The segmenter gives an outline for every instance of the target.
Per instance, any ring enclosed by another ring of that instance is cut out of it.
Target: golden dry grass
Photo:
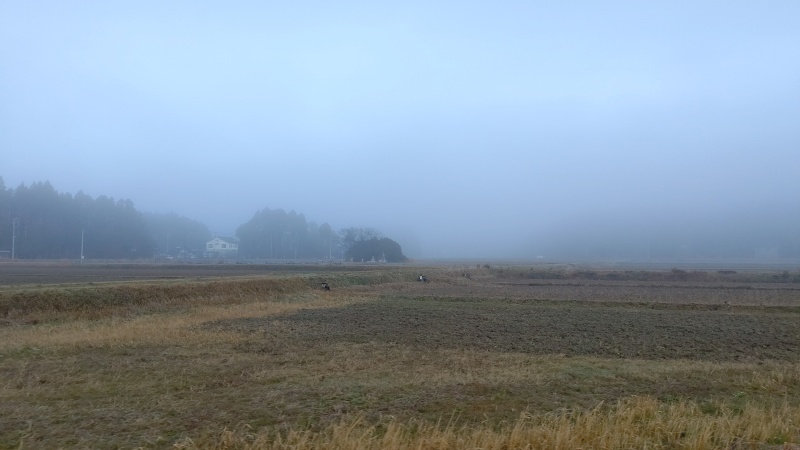
[[[389,419],[373,425],[359,416],[329,426],[321,431],[293,430],[283,434],[267,430],[255,431],[246,426],[223,431],[218,435],[197,439],[185,438],[174,445],[179,449],[310,449],[325,448],[348,449],[493,449],[670,449],[674,448],[693,449],[796,448],[786,441],[800,437],[797,427],[800,416],[800,408],[784,405],[769,409],[747,406],[741,411],[723,407],[711,417],[692,402],[664,403],[649,397],[631,397],[619,401],[609,408],[602,404],[592,409],[546,414],[521,413],[517,420],[499,427],[476,425],[455,425],[451,422],[400,421]]]

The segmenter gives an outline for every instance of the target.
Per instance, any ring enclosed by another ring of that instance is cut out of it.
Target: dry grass
[[[194,328],[209,321],[271,316],[290,313],[303,308],[319,308],[332,306],[329,301],[313,296],[308,296],[304,302],[287,303],[258,302],[217,306],[200,306],[186,311],[129,317],[111,317],[101,320],[80,320],[41,325],[36,327],[7,327],[0,330],[0,352],[29,347],[35,347],[41,350],[67,348],[119,347],[158,345],[178,345],[187,346],[226,342],[237,342],[241,340],[241,336],[235,333],[225,332],[199,332]],[[344,300],[339,300],[336,304],[343,304]]]
[[[275,274],[260,276],[168,280],[69,284],[59,285],[39,285],[7,286],[0,289],[0,315],[7,324],[51,322],[80,319],[96,320],[111,316],[134,316],[139,314],[175,310],[186,306],[235,304],[266,299],[276,301],[288,295],[317,288],[323,280],[338,288],[361,285],[370,285],[415,279],[414,270],[401,268],[392,270],[377,270],[358,272]]]
[[[797,424],[800,420],[800,408],[783,405],[769,409],[750,407],[736,411],[723,405],[712,417],[692,402],[666,404],[649,397],[631,397],[619,401],[611,407],[600,405],[592,409],[546,414],[521,413],[517,420],[499,427],[488,427],[480,425],[456,425],[452,422],[397,421],[390,418],[374,425],[361,417],[347,419],[319,431],[297,430],[281,433],[270,430],[254,431],[246,425],[195,440],[187,438],[175,444],[177,449],[307,449],[326,448],[349,449],[446,449],[459,448],[482,449],[532,449],[536,448],[559,449],[631,449],[796,448],[785,442],[800,439]]]
[[[335,289],[328,293],[317,288],[318,276],[305,274],[219,280],[119,283],[99,287],[113,298],[100,314],[89,314],[80,291],[97,300],[96,285],[39,288],[38,292],[73,292],[57,302],[63,309],[58,315],[42,306],[20,306],[21,299],[36,298],[37,288],[25,287],[26,296],[4,296],[16,316],[0,329],[0,448],[438,448],[766,448],[800,440],[800,363],[788,361],[719,362],[699,360],[570,357],[478,349],[467,346],[434,348],[379,340],[297,339],[304,325],[293,318],[307,311],[379,302],[386,286],[395,286],[394,295],[415,297],[427,286],[432,292],[496,281],[488,270],[466,279],[455,269],[427,269],[431,284],[411,282],[418,269],[394,269],[381,272],[325,275]],[[220,324],[253,320],[247,329],[224,328]],[[120,292],[132,297],[132,305],[120,300]],[[343,320],[327,326],[351,327]]]

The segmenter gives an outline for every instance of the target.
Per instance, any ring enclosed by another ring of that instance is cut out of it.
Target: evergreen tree
[[[292,211],[288,213],[281,209],[273,210],[266,208],[255,213],[252,219],[237,229],[236,236],[240,241],[239,251],[244,257],[251,258],[284,259],[320,259],[329,256],[333,243],[331,227],[327,223],[320,226],[313,222],[307,222],[305,216]]]
[[[366,228],[352,227],[342,230],[341,239],[346,249],[346,257],[352,261],[365,262],[373,260],[377,261],[385,259],[388,262],[403,262],[408,260],[403,254],[401,247],[397,242],[385,237],[377,230],[373,228]]]
[[[76,259],[80,257],[82,237],[84,242],[84,254],[89,258],[148,258],[152,256],[154,241],[146,228],[142,214],[137,211],[130,200],[115,201],[102,195],[95,200],[81,192],[73,196],[69,194],[59,194],[49,182],[36,182],[27,187],[23,184],[9,191],[0,181],[0,229],[2,233],[0,240],[4,248],[11,248],[12,223],[16,221],[15,257],[22,259]]]
[[[184,257],[201,254],[204,250],[206,243],[212,236],[206,225],[202,223],[173,213],[163,214],[145,213],[144,216],[149,234],[153,237],[155,245],[155,252],[159,254],[177,257]]]

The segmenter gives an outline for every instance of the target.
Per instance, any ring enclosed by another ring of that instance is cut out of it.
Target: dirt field
[[[766,360],[800,361],[800,316],[782,311],[700,309],[696,310],[545,304],[534,302],[490,302],[483,300],[386,298],[380,301],[322,310],[305,310],[276,319],[251,318],[212,324],[212,328],[270,335],[270,326],[290,331],[290,338],[311,342],[318,341],[356,343],[378,342],[432,348],[517,352],[540,355],[589,356],[621,358],[680,359],[719,361],[743,361]]]
[[[528,301],[568,301],[602,303],[627,303],[652,305],[661,304],[703,305],[722,308],[729,306],[800,306],[800,283],[717,282],[641,281],[552,280],[541,280],[533,282],[488,278],[464,280],[451,277],[424,284],[385,284],[371,288],[383,295],[421,296],[428,297],[513,300]]]
[[[545,268],[540,272],[503,268],[450,267],[148,266],[57,267],[37,264],[26,266],[0,265],[4,286],[0,294],[0,374],[0,448],[246,448],[258,436],[330,430],[349,420],[359,421],[359,435],[379,439],[390,424],[401,424],[418,442],[435,442],[437,433],[419,434],[421,424],[446,423],[452,418],[476,433],[499,433],[496,445],[474,444],[472,448],[515,448],[538,442],[533,448],[770,448],[757,445],[800,441],[800,294],[795,272],[749,274],[667,271],[636,273]],[[526,437],[511,429],[520,417],[536,417],[527,423],[559,422],[566,428],[550,440]],[[651,405],[651,409],[618,412],[633,422],[588,424],[576,431],[573,412],[593,412],[602,421],[624,404]],[[680,417],[653,421],[676,404],[685,410]],[[440,448],[458,448],[464,433],[457,431]],[[630,433],[630,438],[596,443],[600,432],[612,438]],[[292,448],[328,448],[337,445],[306,442]],[[362,441],[351,440],[337,448],[366,448]],[[508,444],[503,436],[522,439],[519,445]],[[330,292],[319,287],[322,278],[332,286]],[[431,282],[415,281],[422,270]],[[398,444],[395,448],[421,447],[426,445]],[[371,448],[388,448],[375,440]]]

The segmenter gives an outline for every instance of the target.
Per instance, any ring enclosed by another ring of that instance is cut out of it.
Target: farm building
[[[239,239],[228,237],[215,237],[215,238],[207,242],[205,250],[205,256],[211,258],[223,258],[234,257],[238,255]]]

